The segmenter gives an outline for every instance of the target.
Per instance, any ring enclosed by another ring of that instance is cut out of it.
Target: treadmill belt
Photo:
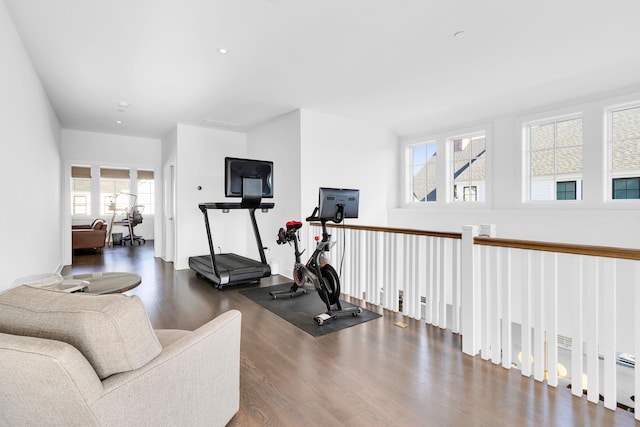
[[[215,254],[216,266],[221,277],[217,277],[212,267],[210,255],[205,255],[189,258],[189,266],[198,273],[210,280],[218,287],[227,286],[235,284],[257,281],[263,277],[268,277],[271,273],[269,265],[236,254],[229,253],[225,254]]]

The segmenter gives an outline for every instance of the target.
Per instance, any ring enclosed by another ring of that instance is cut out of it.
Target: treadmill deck
[[[220,288],[241,283],[259,282],[260,278],[270,276],[271,273],[270,266],[261,262],[232,253],[215,254],[216,266],[218,270],[219,278],[213,269],[210,255],[195,256],[189,258],[189,266],[200,275],[213,282],[215,287]]]

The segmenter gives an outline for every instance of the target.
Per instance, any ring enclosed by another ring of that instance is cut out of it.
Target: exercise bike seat
[[[293,230],[297,230],[301,228],[303,224],[299,221],[290,221],[286,223],[287,232],[289,232]]]

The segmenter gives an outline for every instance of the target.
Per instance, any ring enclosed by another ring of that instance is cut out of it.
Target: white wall
[[[62,133],[62,154],[64,162],[64,174],[65,184],[63,194],[63,201],[70,201],[70,173],[72,165],[99,166],[122,168],[154,170],[154,178],[156,185],[156,214],[143,213],[143,223],[136,227],[135,233],[149,240],[156,239],[155,231],[161,228],[161,211],[157,208],[162,206],[162,196],[161,187],[162,179],[161,156],[161,143],[160,139],[133,137],[64,129]],[[71,264],[71,254],[70,233],[65,233],[65,264]],[[70,230],[71,224],[70,203],[64,202],[63,207],[65,212],[64,216]],[[155,256],[160,256],[161,240],[154,248]],[[86,224],[96,217],[100,217],[98,212],[85,219]],[[114,227],[114,232],[121,232],[128,234],[127,229]],[[111,217],[102,216],[110,222]],[[116,220],[123,219],[121,214]],[[131,189],[133,194],[136,189]]]
[[[4,224],[0,254],[0,291],[9,288],[15,279],[34,274],[58,272],[62,265],[62,248],[60,126],[34,69],[5,7],[4,2],[0,1],[0,64],[0,114],[2,121],[0,132],[3,154],[3,164],[0,170],[0,179],[4,184],[2,208],[0,212],[0,221]]]
[[[176,269],[188,269],[188,257],[208,254],[209,250],[203,216],[197,205],[204,202],[239,201],[238,199],[225,199],[224,194],[224,160],[225,156],[246,157],[246,134],[179,124],[177,128],[176,169],[176,216],[174,221],[176,229],[176,248],[174,264]],[[226,253],[230,252],[245,255],[247,250],[246,245],[247,228],[246,223],[246,211],[232,211],[226,214],[216,210],[209,210],[209,216],[215,250]]]
[[[155,190],[161,191],[163,196],[162,212],[163,224],[161,228],[164,237],[160,246],[160,255],[166,262],[173,262],[175,258],[175,212],[176,208],[175,203],[175,169],[177,150],[177,127],[173,127],[162,139],[161,143],[162,147],[161,156],[161,160],[163,175],[162,187]]]
[[[396,189],[400,186],[398,164],[398,139],[387,129],[377,125],[302,109],[301,120],[301,153],[302,209],[305,216],[311,214],[313,209],[318,203],[318,187],[352,188],[360,190],[359,218],[348,222],[352,223],[383,226],[387,224],[387,210],[397,205]]]
[[[304,220],[317,204],[318,188],[322,186],[361,189],[360,218],[349,222],[379,225],[386,225],[388,208],[395,206],[398,172],[396,167],[398,154],[397,139],[386,129],[379,126],[305,110],[297,110],[274,119],[244,134],[178,124],[176,161],[177,191],[176,237],[178,241],[175,269],[188,268],[188,256],[208,254],[208,250],[203,218],[197,206],[200,202],[224,201],[224,156],[234,156],[274,161],[275,208],[267,213],[255,212],[264,246],[269,247],[268,258],[278,264],[280,274],[290,276],[294,260],[293,249],[288,246],[278,246],[275,242],[278,229],[291,219]],[[238,211],[227,214],[209,210],[215,250],[225,252],[233,252],[257,259],[258,253],[247,212]],[[305,248],[306,235],[303,231],[301,237]],[[163,163],[169,162],[163,154]]]
[[[276,238],[279,228],[284,227],[287,221],[294,220],[303,220],[310,212],[301,211],[301,187],[300,110],[296,110],[275,119],[249,132],[247,136],[247,157],[260,160],[270,160],[274,162],[274,198],[275,208],[267,213],[256,212],[256,217],[262,238],[263,246],[268,247],[267,256],[269,262],[278,264],[279,273],[290,277],[294,263],[294,252],[292,247],[288,245],[276,245]],[[258,251],[253,233],[249,232],[247,236],[247,248],[248,256],[255,259],[259,259]],[[246,227],[251,227],[248,221]]]

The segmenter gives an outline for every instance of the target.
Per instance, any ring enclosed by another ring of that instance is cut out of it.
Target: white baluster
[[[418,243],[417,274],[416,278],[417,282],[417,288],[418,308],[419,318],[423,319],[423,310],[422,297],[426,302],[427,288],[427,277],[428,273],[427,268],[427,263],[425,262],[427,242],[427,236],[419,236],[417,241]],[[424,319],[426,323],[426,304],[425,307],[425,315]]]
[[[502,366],[507,369],[511,369],[512,357],[512,307],[511,302],[512,288],[511,273],[512,275],[511,264],[511,256],[512,250],[508,248],[499,248],[498,255],[500,259],[500,277],[502,284],[502,308],[501,312],[502,316],[502,347]]]
[[[446,328],[446,284],[447,275],[446,272],[447,258],[445,248],[445,238],[439,238],[439,244],[438,255],[439,259],[438,276],[438,304],[439,302],[438,310],[439,316],[437,325],[442,329]]]
[[[544,269],[543,278],[543,284],[545,288],[545,306],[544,313],[547,344],[547,381],[550,386],[556,387],[558,383],[558,342],[557,338],[558,334],[558,290],[557,253],[544,252],[543,257]]]
[[[376,251],[375,266],[376,264],[375,274],[375,278],[373,286],[373,292],[375,292],[375,296],[372,300],[374,304],[378,305],[382,305],[380,294],[382,288],[384,283],[385,266],[384,265],[385,241],[385,237],[386,233],[379,232],[381,233],[376,233],[376,242],[375,240]]]
[[[452,277],[451,281],[452,285],[452,320],[451,325],[453,333],[460,333],[460,240],[456,239],[452,239],[452,249],[451,253],[452,261]]]
[[[410,300],[405,299],[405,304],[410,304],[411,317],[417,319],[421,319],[420,300],[420,277],[419,273],[420,267],[420,255],[419,236],[415,235],[412,235],[412,252],[411,256],[412,260],[412,273],[411,277],[412,287],[412,295]]]
[[[617,379],[616,356],[616,333],[617,329],[616,308],[617,285],[616,260],[611,258],[604,258],[600,260],[599,271],[599,298],[601,311],[602,315],[599,324],[600,330],[599,332],[601,345],[600,350],[604,356],[603,382],[604,406],[609,409],[614,410],[617,408]]]
[[[476,305],[479,297],[477,286],[476,264],[473,239],[478,233],[478,227],[473,225],[463,226],[461,250],[461,317],[462,347],[464,353],[472,356],[478,354],[480,346],[480,326],[477,321],[479,316],[477,316],[478,310]]]
[[[491,359],[494,364],[500,364],[502,356],[502,343],[500,339],[501,335],[501,316],[503,307],[502,298],[503,298],[500,266],[499,248],[495,247],[489,247],[490,269],[489,273],[490,281],[489,279],[490,292],[493,296],[494,304],[494,308],[491,312],[490,324],[492,329],[491,352]]]
[[[529,377],[531,374],[531,338],[532,340],[531,328],[531,251],[523,250],[521,252],[521,311],[521,356],[522,354],[521,369],[522,375]]]
[[[543,281],[544,273],[544,259],[541,252],[537,251],[531,251],[530,259],[532,263],[530,271],[532,280],[530,290],[532,298],[533,339],[534,379],[541,382],[544,381],[545,365],[545,344],[544,321],[544,285]]]
[[[491,351],[491,332],[492,330],[491,315],[495,310],[493,296],[490,291],[489,280],[490,269],[489,246],[480,246],[480,258],[479,262],[480,270],[480,293],[482,318],[481,343],[481,356],[484,361],[489,360]]]
[[[434,323],[434,281],[435,272],[434,263],[435,254],[434,245],[434,237],[430,236],[427,236],[426,251],[426,267],[427,271],[425,296],[426,300],[426,308],[425,315],[426,323],[430,324]]]
[[[583,257],[584,299],[584,338],[587,363],[587,375],[588,381],[587,398],[590,402],[597,403],[599,400],[599,373],[598,336],[599,310],[597,302],[598,294],[598,257]]]
[[[413,277],[412,270],[413,266],[412,251],[412,235],[403,235],[403,266],[404,278],[402,287],[403,293],[403,306],[398,310],[408,315],[406,316],[412,317],[410,300],[414,297],[413,286]]]
[[[572,309],[571,325],[572,335],[571,334],[572,342],[571,360],[572,394],[575,396],[583,396],[583,293],[584,285],[582,264],[583,264],[582,256],[577,256],[576,280],[572,282],[572,299],[571,303]]]

